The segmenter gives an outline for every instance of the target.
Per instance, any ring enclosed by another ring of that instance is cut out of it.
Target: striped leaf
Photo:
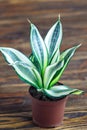
[[[41,85],[42,87],[42,82],[39,74],[38,71],[31,67],[27,64],[23,62],[19,62],[21,61],[17,62],[16,62],[13,64],[12,65],[18,75],[20,79],[29,84],[32,85],[38,89],[40,89]]]
[[[56,51],[56,50],[60,48],[61,43],[62,39],[62,25],[60,19],[60,17],[58,20],[51,28],[48,32],[45,38],[45,40],[44,40],[47,47],[50,60],[51,60],[51,59]]]
[[[12,48],[0,47],[0,51],[1,51],[5,59],[9,64],[13,64],[17,61],[21,61],[26,63],[30,66],[31,66],[35,68],[34,64],[27,58],[24,54],[17,50]]]
[[[33,54],[31,52],[31,56],[30,54],[29,58],[31,61],[35,66],[40,74],[41,74],[41,70],[39,66],[39,64],[37,60]]]
[[[36,78],[39,88],[42,88],[43,86],[42,84],[42,80],[41,76],[37,70],[33,68],[32,71],[33,69],[34,74],[36,77]]]
[[[48,56],[46,47],[42,38],[38,30],[35,25],[31,23],[31,29],[30,36],[30,40],[32,51],[35,57],[39,63],[39,64],[41,68],[41,69],[43,73],[48,63]]]
[[[57,62],[53,64],[48,66],[46,69],[44,76],[44,88],[48,88],[50,83],[50,82],[54,76],[57,72],[59,70],[63,67],[64,61],[59,61],[61,62]]]
[[[64,60],[64,64],[62,68],[58,71],[57,72],[53,78],[51,83],[50,84],[50,88],[52,86],[57,82],[58,82],[61,76],[68,64],[70,60],[74,54],[76,50],[80,45],[76,46],[66,50],[61,54],[60,59],[60,60]]]
[[[54,63],[59,61],[60,57],[60,53],[59,49],[57,49],[52,58],[50,64],[54,64]]]
[[[54,99],[55,97],[55,99],[64,97],[69,95],[72,94],[78,95],[82,93],[84,91],[76,89],[75,89],[62,85],[57,85],[59,86],[56,85],[54,86],[50,89],[47,90],[47,89],[44,90],[46,95],[50,98]]]

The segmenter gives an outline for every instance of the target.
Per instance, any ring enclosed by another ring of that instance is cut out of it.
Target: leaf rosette
[[[82,93],[84,91],[77,89],[71,88],[65,85],[57,85],[57,82],[59,82],[60,78],[74,54],[78,47],[80,47],[80,45],[78,45],[63,51],[64,52],[60,52],[60,48],[61,46],[63,33],[62,30],[62,24],[60,18],[59,16],[59,18],[55,24],[50,28],[44,40],[43,39],[39,32],[39,31],[35,25],[31,23],[30,24],[31,27],[30,32],[30,44],[32,52],[32,54],[28,57],[24,55],[24,54],[17,50],[12,48],[2,47],[0,47],[0,51],[1,51],[7,63],[13,67],[20,79],[36,88],[38,90],[36,91],[41,91],[48,97],[52,99],[55,98],[59,98],[64,97],[68,95],[73,94],[78,95]]]

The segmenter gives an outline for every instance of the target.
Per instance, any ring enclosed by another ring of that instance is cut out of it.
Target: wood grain
[[[81,89],[85,91],[86,92],[82,95],[78,96],[70,96],[67,103],[65,111],[64,121],[62,125],[56,128],[53,128],[53,130],[87,130],[87,1],[85,0],[29,0],[20,0],[22,1],[14,0],[0,0],[0,46],[3,46],[15,48],[19,50],[28,56],[31,52],[30,46],[29,43],[29,28],[30,26],[27,20],[28,17],[34,24],[36,24],[40,31],[43,37],[44,38],[48,30],[51,26],[57,19],[59,13],[61,14],[61,18],[63,25],[63,40],[61,48],[61,51],[80,43],[82,43],[82,45],[78,50],[75,55],[72,59],[68,67],[64,73],[60,81],[67,85],[71,86],[72,87]],[[21,81],[19,79],[16,75],[12,68],[6,64],[6,63],[0,53],[0,130],[13,130],[17,129],[18,130],[43,130],[43,128],[40,128],[34,125],[32,122],[31,101],[30,101],[28,93],[29,85],[27,85]]]

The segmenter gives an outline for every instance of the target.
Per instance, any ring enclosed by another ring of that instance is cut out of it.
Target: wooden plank
[[[52,128],[52,130],[87,130],[87,1],[85,0],[36,0],[20,0],[22,1],[14,0],[1,0],[0,3],[0,46],[3,46],[15,48],[19,50],[28,56],[31,52],[30,46],[29,43],[29,28],[30,26],[26,19],[28,18],[35,24],[36,24],[44,38],[48,30],[51,26],[57,19],[59,13],[61,14],[61,18],[63,25],[63,31],[64,33],[63,38],[63,42],[61,47],[61,51],[80,43],[82,43],[82,45],[78,50],[75,55],[72,59],[68,67],[64,73],[60,81],[67,85],[72,86],[70,87],[82,89],[85,91],[84,95],[76,96],[70,96],[67,103],[65,111],[64,121],[62,125],[56,128]],[[16,130],[14,129],[22,130],[43,130],[43,128],[40,128],[33,124],[32,121],[31,102],[29,98],[28,89],[29,89],[29,85],[27,85],[21,81],[19,79],[16,75],[13,69],[8,66],[4,60],[1,54],[0,55],[0,130]]]

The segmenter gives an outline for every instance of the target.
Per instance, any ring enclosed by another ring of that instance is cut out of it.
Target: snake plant
[[[25,56],[24,54],[17,50],[12,48],[4,47],[0,47],[0,51],[1,51],[5,59],[8,63],[10,65],[13,67],[20,79],[37,89],[37,91],[41,91],[44,95],[52,99],[56,98],[60,98],[66,96],[70,94],[74,94],[78,95],[82,93],[84,91],[77,89],[71,88],[65,85],[58,85],[57,83],[62,75],[70,60],[74,54],[76,50],[80,45],[78,45],[63,51],[64,52],[60,52],[60,48],[62,41],[62,34],[63,36],[62,28],[62,24],[60,18],[58,18],[57,22],[51,27],[46,36],[44,40],[42,38],[37,28],[34,24],[30,22],[30,28],[31,26],[30,33],[30,44],[32,52],[29,57]]]

